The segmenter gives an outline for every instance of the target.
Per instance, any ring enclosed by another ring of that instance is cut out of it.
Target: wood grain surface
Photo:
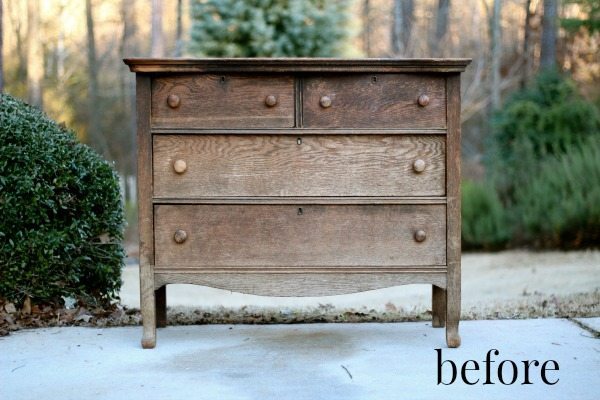
[[[152,80],[152,127],[239,128],[269,127],[274,128],[293,127],[295,118],[294,95],[294,78],[288,75],[268,76],[225,74],[221,75],[208,74],[182,75],[157,77]],[[172,109],[167,102],[168,95],[177,95],[180,99],[180,105]],[[265,98],[270,95],[276,96],[277,104],[272,107],[265,105]]]
[[[293,296],[316,296],[337,295],[358,292],[408,284],[431,284],[444,288],[446,284],[445,270],[428,272],[394,273],[333,273],[325,274],[303,273],[213,273],[208,274],[198,273],[191,274],[179,273],[157,270],[155,277],[157,286],[168,284],[196,284],[243,293],[266,296],[288,297]]]
[[[445,79],[439,76],[429,75],[394,74],[349,74],[350,75],[311,76],[304,78],[303,89],[303,127],[310,128],[318,127],[325,128],[438,128],[446,126],[446,106]],[[431,99],[426,107],[418,106],[417,99],[424,94]],[[323,108],[319,103],[323,96],[331,97],[331,107]]]
[[[421,73],[434,72],[442,73],[463,71],[472,60],[463,58],[376,58],[345,59],[337,58],[270,58],[258,57],[256,58],[178,58],[174,59],[164,58],[130,58],[123,60],[129,66],[131,71],[142,73],[169,73],[192,72],[197,73],[230,71],[235,72],[260,72],[279,73],[302,72],[334,72],[341,73],[364,72],[417,72]]]
[[[158,198],[177,197],[181,198],[223,196],[443,196],[445,192],[445,136],[365,135],[330,136],[314,135],[296,137],[287,135],[156,135],[153,144],[154,196]],[[180,174],[174,172],[173,163],[177,160],[184,160],[187,165],[187,172]],[[425,171],[418,173],[413,170],[413,162],[418,159],[425,160]]]
[[[151,81],[149,77],[137,75],[136,81],[137,144],[137,183],[139,238],[140,296],[140,306],[143,317],[143,327],[142,348],[154,348],[156,341],[156,310],[154,286],[154,237],[152,191],[152,136],[150,130],[150,103]]]
[[[195,267],[311,267],[396,266],[445,265],[446,259],[445,239],[446,231],[445,205],[305,205],[156,205],[155,209],[156,269]],[[176,230],[184,230],[187,234],[187,240],[181,244],[174,243],[173,236]],[[427,232],[427,239],[420,243],[415,241],[414,234],[419,228]]]
[[[460,111],[460,74],[453,74],[447,78],[448,92],[448,143],[447,174],[448,199],[447,210],[447,247],[448,267],[446,297],[446,335],[448,347],[454,348],[460,346],[461,340],[458,329],[461,311],[461,192],[460,188],[461,180],[460,144],[461,138]]]

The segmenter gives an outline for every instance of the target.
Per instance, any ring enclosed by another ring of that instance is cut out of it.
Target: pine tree
[[[250,0],[241,2],[236,0],[193,0],[191,5],[192,19],[191,43],[190,49],[193,54],[199,56],[228,57],[327,57],[341,55],[341,43],[346,36],[347,2],[339,0],[306,0],[302,1],[282,0]]]

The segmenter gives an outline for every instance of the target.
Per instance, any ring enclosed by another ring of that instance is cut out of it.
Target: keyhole
[[[302,208],[298,208],[298,210],[297,214],[299,215],[303,215],[303,210]]]
[[[223,83],[225,83],[225,77],[223,76],[220,77],[220,82]]]
[[[297,138],[297,145],[301,145],[302,143],[302,138]]]
[[[371,81],[373,82],[371,83],[376,83],[377,81],[377,76],[372,76]]]

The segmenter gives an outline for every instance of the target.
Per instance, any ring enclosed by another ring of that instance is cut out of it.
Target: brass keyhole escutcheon
[[[298,137],[296,143],[297,141],[297,145],[301,145],[302,143],[302,138]]]
[[[187,238],[187,232],[181,229],[179,229],[175,231],[174,236],[174,240],[177,244],[181,244],[185,242]]]

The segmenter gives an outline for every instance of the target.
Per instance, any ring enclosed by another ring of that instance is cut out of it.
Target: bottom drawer
[[[446,205],[262,205],[156,205],[154,221],[155,235],[155,268],[216,267],[326,267],[446,265]]]

